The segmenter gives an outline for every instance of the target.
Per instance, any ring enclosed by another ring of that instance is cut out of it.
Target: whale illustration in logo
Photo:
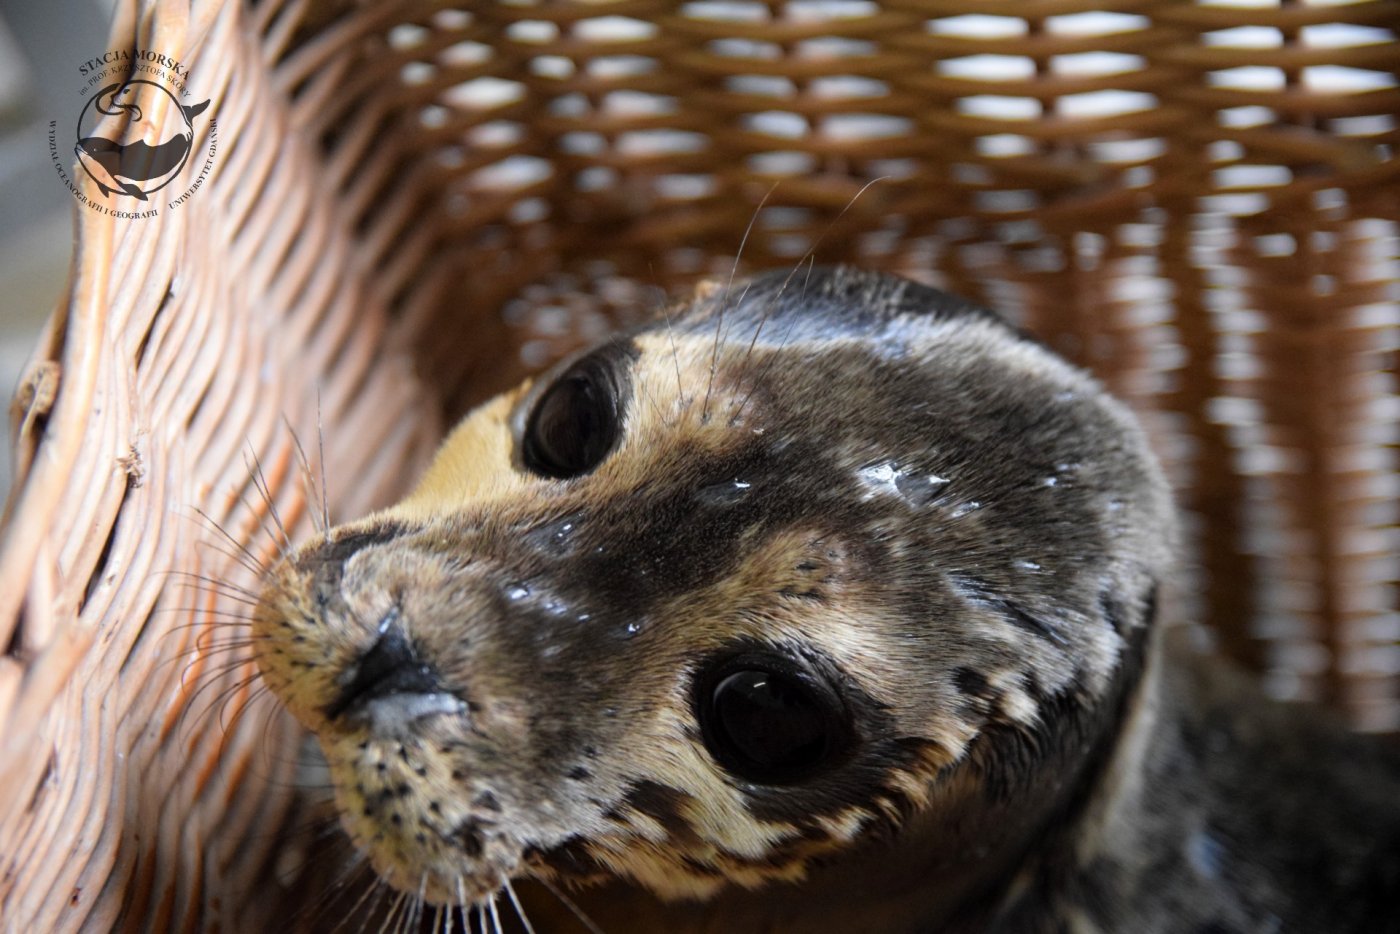
[[[209,107],[209,100],[193,105],[181,105],[169,90],[152,81],[138,79],[111,84],[101,89],[88,103],[79,119],[75,154],[80,165],[99,187],[104,197],[117,192],[146,201],[149,195],[170,182],[187,162],[193,139],[193,119]],[[182,119],[158,124],[153,118],[164,104]],[[124,117],[118,121],[108,121],[107,117]]]

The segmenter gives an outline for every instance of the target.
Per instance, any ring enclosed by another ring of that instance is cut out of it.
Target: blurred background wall
[[[110,0],[6,0],[0,3],[0,393],[5,410],[39,331],[62,292],[71,254],[73,200],[53,173],[47,147],[48,121],[76,121],[73,104],[78,86],[77,66],[104,49],[112,5]],[[11,483],[10,432],[0,432],[0,502]]]

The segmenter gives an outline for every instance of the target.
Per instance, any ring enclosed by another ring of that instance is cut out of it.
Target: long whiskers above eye
[[[803,266],[808,268],[803,284],[804,293],[814,267],[816,253],[826,238],[866,192],[878,183],[888,180],[889,176],[881,176],[868,181],[849,199],[840,212],[822,230],[802,257],[797,262],[773,298],[765,307],[756,327],[740,367],[741,373],[750,361],[762,330],[779,302],[788,285]],[[734,411],[734,419],[741,417],[756,388],[768,374],[774,358],[770,357],[768,365],[764,367],[748,392]],[[789,344],[794,330],[800,318],[796,315],[777,344],[779,349]]]
[[[811,251],[808,256],[791,270],[778,289],[765,305],[740,366],[740,372],[746,367],[755,348],[764,326],[783,297],[789,285],[804,263],[808,265],[810,276],[811,264]],[[734,410],[731,419],[737,419],[742,415],[744,408],[759,383],[755,382],[738,406]],[[793,329],[799,318],[795,315],[779,345],[784,346],[790,340]],[[760,377],[767,373],[766,366]],[[805,279],[802,287],[805,292],[806,283]]]
[[[719,301],[705,397],[702,406],[702,421],[708,420],[709,405],[716,371],[725,313],[728,307],[734,281],[748,241],[757,221],[769,199],[780,183],[774,182],[754,210],[744,231],[727,280]]]
[[[638,380],[632,384],[637,387],[641,394],[647,401],[658,421],[665,422],[664,413],[656,400],[655,395],[645,380]]]
[[[682,405],[686,404],[679,354],[672,320],[668,308],[663,304],[662,313],[665,320],[668,339],[671,349],[673,363],[675,368],[677,383],[677,399]]]

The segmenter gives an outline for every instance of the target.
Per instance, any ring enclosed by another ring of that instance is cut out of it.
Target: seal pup
[[[1167,658],[1157,636],[1158,592],[1171,573],[1175,521],[1168,488],[1135,420],[1093,380],[985,310],[901,278],[844,268],[819,268],[715,286],[478,408],[452,433],[414,492],[396,506],[311,539],[269,572],[253,624],[258,662],[268,687],[320,739],[344,830],[387,883],[428,903],[489,906],[518,879],[574,891],[597,927],[608,931],[1119,932],[1374,931],[1394,928],[1400,869],[1400,767],[1394,754],[1258,696],[1198,660]],[[535,930],[578,930],[562,908],[534,907]]]

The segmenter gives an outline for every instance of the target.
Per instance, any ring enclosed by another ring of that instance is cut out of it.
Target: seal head
[[[985,311],[905,279],[841,268],[819,268],[701,289],[688,301],[476,409],[450,436],[416,490],[399,505],[311,540],[270,573],[255,620],[260,664],[268,685],[319,739],[331,768],[344,828],[389,883],[437,902],[478,903],[518,876],[571,881],[624,880],[663,900],[713,898],[726,891],[799,883],[856,851],[918,852],[920,917],[948,917],[1084,801],[1137,682],[1173,535],[1168,490],[1132,417],[1091,379]]]

